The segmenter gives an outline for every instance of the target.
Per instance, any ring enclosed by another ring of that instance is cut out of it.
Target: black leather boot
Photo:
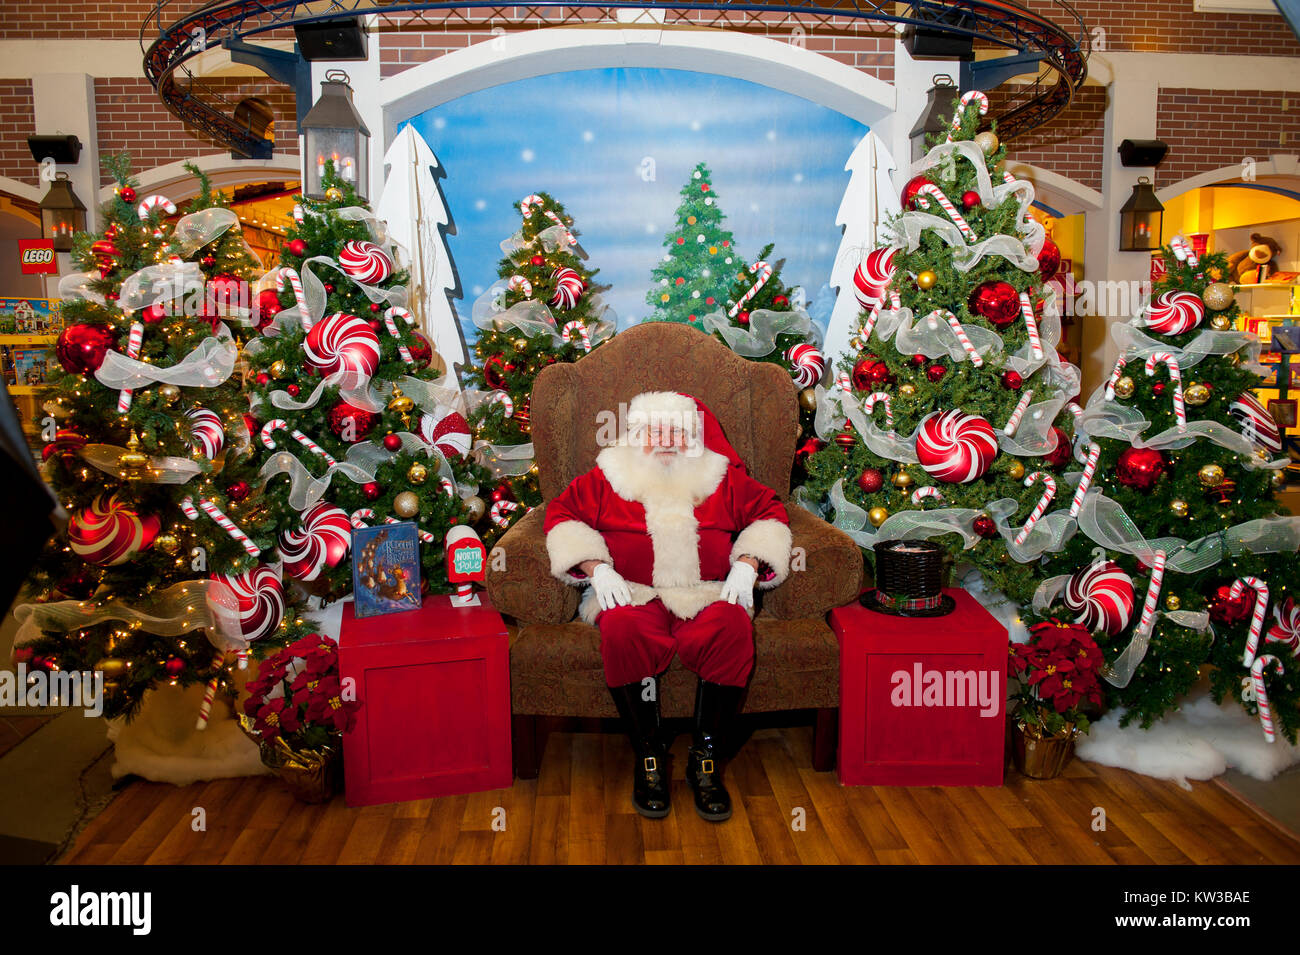
[[[703,818],[709,821],[722,821],[730,818],[732,811],[730,797],[722,782],[721,774],[722,736],[727,725],[737,711],[744,688],[711,683],[700,679],[697,688],[694,721],[693,744],[689,751],[686,779],[693,791],[696,811]]]
[[[660,741],[660,716],[658,692],[658,681],[656,677],[653,699],[647,700],[642,697],[646,687],[640,682],[609,688],[632,744],[636,759],[633,786],[633,803],[639,814],[650,818],[662,818],[670,813],[670,791],[665,752]]]

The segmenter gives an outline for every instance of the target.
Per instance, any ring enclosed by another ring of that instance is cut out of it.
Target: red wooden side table
[[[354,678],[362,706],[353,730],[343,737],[346,803],[351,806],[411,800],[510,787],[512,783],[508,641],[504,622],[482,593],[478,606],[454,607],[449,596],[427,595],[420,610],[356,619],[351,602],[344,607],[339,644],[340,676]]]
[[[843,785],[941,786],[1002,785],[1004,765],[1006,672],[1009,641],[1004,627],[962,589],[944,589],[957,602],[953,613],[937,618],[894,616],[866,609],[857,602],[831,610],[830,622],[840,646],[840,721],[838,771]]]

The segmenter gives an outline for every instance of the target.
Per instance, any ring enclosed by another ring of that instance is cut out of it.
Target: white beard
[[[646,503],[651,500],[688,499],[694,504],[704,500],[715,490],[725,474],[728,462],[724,456],[708,450],[698,454],[681,452],[667,458],[645,453],[640,446],[621,445],[607,448],[598,455],[597,461],[617,494],[625,499]]]

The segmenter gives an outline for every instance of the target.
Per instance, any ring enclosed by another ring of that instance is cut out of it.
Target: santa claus
[[[777,587],[788,576],[792,544],[788,516],[776,494],[750,476],[711,412],[695,398],[674,392],[647,392],[631,400],[616,442],[599,453],[595,465],[548,505],[544,527],[553,574],[567,583],[588,588],[578,608],[582,619],[599,627],[606,681],[637,755],[632,799],[639,813],[659,819],[670,811],[665,741],[660,734],[658,679],[676,654],[698,678],[693,737],[686,773],[699,815],[714,822],[731,817],[731,803],[720,774],[721,731],[736,711],[753,666],[753,590]]]

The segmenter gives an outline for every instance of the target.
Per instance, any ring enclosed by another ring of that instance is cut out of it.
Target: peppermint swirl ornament
[[[820,380],[825,370],[825,359],[816,347],[803,342],[792,347],[785,352],[784,359],[793,365],[792,375],[797,387],[802,388],[810,387]]]
[[[987,471],[998,451],[997,437],[992,426],[985,418],[955,410],[933,413],[924,419],[917,434],[915,448],[918,460],[924,470],[937,479],[949,483],[967,483],[977,479]]]
[[[869,310],[883,304],[887,289],[895,272],[894,259],[897,249],[891,248],[878,248],[869,253],[864,260],[855,270],[853,279],[856,297],[863,310]]]
[[[1168,335],[1183,334],[1196,328],[1205,316],[1205,305],[1202,299],[1194,293],[1183,291],[1167,291],[1156,296],[1148,307],[1145,317],[1146,326],[1160,334]]]
[[[201,407],[197,407],[187,412],[186,416],[191,423],[191,434],[190,443],[194,451],[201,453],[209,459],[214,459],[224,445],[224,431],[220,417],[213,411]]]
[[[87,562],[101,566],[114,566],[126,562],[137,554],[150,548],[160,529],[160,519],[152,515],[142,517],[133,509],[122,502],[114,494],[110,496],[98,495],[91,506],[78,512],[71,517],[68,528],[68,539],[74,553]]]
[[[579,273],[569,267],[560,267],[555,270],[552,276],[552,281],[555,291],[548,304],[566,310],[572,309],[577,303],[585,288],[585,283]]]
[[[321,500],[302,515],[302,529],[284,532],[280,537],[279,546],[285,572],[292,577],[306,581],[315,580],[324,568],[334,568],[346,557],[351,543],[351,526],[346,512],[327,502]]]
[[[370,285],[377,284],[389,278],[393,271],[393,262],[387,253],[376,244],[366,241],[353,240],[345,243],[339,254],[339,265],[348,276],[360,283]]]
[[[471,430],[467,421],[460,413],[452,411],[439,417],[435,414],[423,414],[420,423],[420,436],[427,443],[435,447],[446,457],[465,455],[469,452],[471,444]]]
[[[1274,418],[1252,392],[1242,392],[1229,406],[1229,413],[1240,422],[1242,435],[1258,447],[1272,454],[1276,454],[1282,451],[1282,440],[1280,430]]]
[[[245,646],[250,643],[273,632],[281,624],[285,609],[285,595],[280,577],[270,566],[262,564],[249,571],[233,575],[217,573],[211,575],[213,585],[208,589],[207,603],[217,621],[222,635]]]
[[[369,323],[355,315],[338,312],[327,316],[312,327],[303,344],[304,353],[309,363],[328,377],[339,376],[339,384],[346,388],[355,388],[369,380],[379,366],[380,346],[378,336]]]
[[[1065,607],[1080,615],[1073,621],[1092,631],[1103,630],[1112,637],[1127,628],[1135,607],[1133,581],[1113,560],[1094,564],[1072,575],[1066,585],[1063,595]]]

